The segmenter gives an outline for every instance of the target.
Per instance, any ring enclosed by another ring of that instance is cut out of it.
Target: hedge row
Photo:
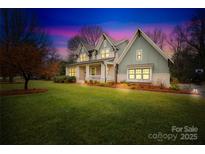
[[[74,76],[55,76],[53,79],[54,82],[57,83],[75,83],[76,81],[76,77]]]

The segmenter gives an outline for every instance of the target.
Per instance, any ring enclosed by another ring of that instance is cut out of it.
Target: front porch
[[[103,62],[99,63],[89,64],[80,65],[76,66],[76,78],[77,82],[82,83],[84,83],[86,81],[90,81],[90,80],[94,81],[105,82],[109,82],[114,81],[115,72],[114,69],[114,65],[112,63],[108,63]]]

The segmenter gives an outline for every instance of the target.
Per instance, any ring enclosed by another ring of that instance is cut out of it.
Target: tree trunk
[[[24,88],[24,90],[28,90],[28,84],[29,80],[27,79],[25,79]]]
[[[13,76],[9,76],[9,82],[12,83],[13,83]]]
[[[3,80],[2,78],[3,82],[6,82],[6,76],[3,76]]]

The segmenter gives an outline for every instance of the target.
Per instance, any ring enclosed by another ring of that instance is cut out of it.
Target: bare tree
[[[180,52],[184,50],[187,46],[187,43],[185,42],[184,35],[185,32],[184,27],[177,25],[174,29],[172,33],[170,35],[168,40],[167,38],[167,42],[170,47],[172,51],[176,52]]]
[[[161,31],[163,30],[156,28],[151,32],[147,32],[147,35],[162,49],[163,49],[165,44],[166,38],[166,34]]]
[[[188,23],[186,29],[186,33],[184,33],[184,39],[192,49],[198,56],[199,66],[202,67],[205,71],[205,10],[201,9],[200,9],[198,10],[197,10],[191,21]],[[205,79],[205,76],[204,77]]]
[[[74,51],[77,49],[80,42],[85,42],[81,36],[77,35],[78,36],[75,36],[69,39],[68,44],[68,46],[67,46],[69,50]]]
[[[99,26],[93,25],[95,26],[86,26],[81,28],[79,35],[77,35],[73,37],[68,40],[68,44],[67,47],[69,52],[68,63],[72,63],[75,58],[76,54],[76,52],[75,54],[77,48],[80,43],[81,42],[85,44],[85,45],[94,46],[95,46],[98,40],[103,32],[102,28]]]
[[[100,26],[94,25],[92,26],[86,26],[82,27],[82,29],[80,31],[80,35],[82,38],[82,39],[86,41],[86,43],[92,46],[95,46],[98,40],[103,32],[102,28]]]
[[[167,38],[167,41],[171,48],[174,53],[172,58],[175,64],[171,65],[171,70],[172,76],[177,77],[180,81],[185,82],[191,82],[194,77],[195,59],[195,55],[192,51],[192,50],[185,40],[184,37],[184,36],[186,32],[186,26],[184,25],[179,25],[181,26],[176,26],[170,36],[168,40]]]

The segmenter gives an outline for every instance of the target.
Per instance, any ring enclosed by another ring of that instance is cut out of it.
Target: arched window
[[[110,54],[110,49],[111,48],[107,47],[107,42],[108,41],[104,40],[103,47],[101,50],[101,58],[108,58]]]

